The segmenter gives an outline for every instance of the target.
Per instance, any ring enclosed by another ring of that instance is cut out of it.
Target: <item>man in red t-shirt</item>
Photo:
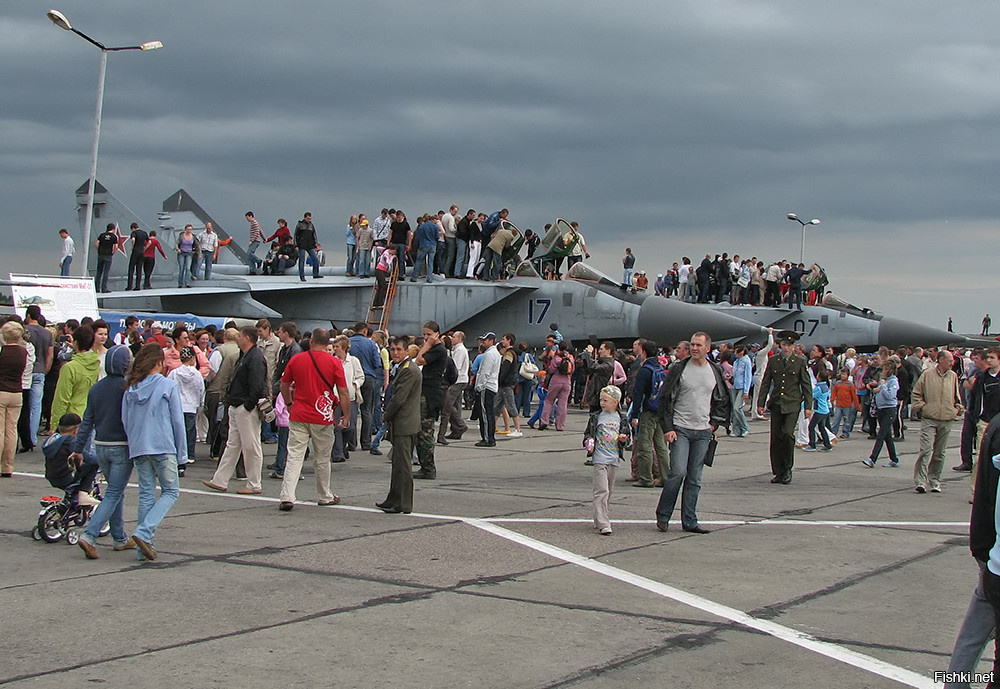
[[[334,440],[335,408],[339,401],[343,413],[338,424],[345,429],[351,419],[351,409],[344,371],[340,360],[328,353],[329,331],[321,328],[313,331],[309,350],[295,355],[288,361],[281,379],[281,394],[289,410],[289,434],[287,458],[280,494],[279,510],[290,511],[294,507],[295,491],[300,475],[306,449],[312,441],[319,505],[339,505],[340,497],[331,492],[329,458]]]

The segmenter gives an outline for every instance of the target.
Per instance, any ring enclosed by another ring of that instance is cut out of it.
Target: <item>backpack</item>
[[[652,411],[659,411],[659,405],[661,389],[666,377],[667,371],[663,366],[649,366],[652,375],[650,392],[646,403]]]
[[[567,355],[563,357],[557,367],[557,372],[566,375],[571,374],[573,369],[571,357]]]
[[[448,355],[444,375],[445,382],[450,386],[457,383],[459,375],[457,367],[452,357]]]

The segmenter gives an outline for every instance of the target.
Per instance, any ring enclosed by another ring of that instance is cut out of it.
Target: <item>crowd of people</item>
[[[400,279],[405,278],[409,269],[410,279],[465,278],[494,281],[511,275],[523,252],[529,261],[535,260],[539,274],[546,279],[561,279],[564,258],[568,267],[590,256],[578,223],[570,223],[571,229],[556,242],[559,255],[535,258],[535,253],[552,225],[548,223],[540,234],[528,229],[522,232],[508,220],[509,210],[505,208],[488,214],[469,209],[463,215],[454,203],[447,210],[423,213],[412,224],[404,211],[386,207],[371,221],[364,212],[350,216],[345,231],[345,276],[363,278],[377,277],[378,265],[385,250],[394,247]],[[252,210],[244,214],[250,229],[246,249],[246,264],[249,275],[282,275],[297,265],[300,281],[306,281],[305,268],[311,268],[313,279],[323,278],[319,267],[326,265],[329,255],[323,248],[310,212],[305,212],[292,231],[284,218],[277,218],[275,231],[268,237]],[[154,229],[148,232],[132,222],[128,235],[123,235],[115,223],[109,223],[93,244],[97,251],[95,282],[98,293],[110,292],[108,280],[117,250],[128,254],[127,290],[149,289],[157,254],[167,257]],[[221,247],[231,244],[233,237],[220,238],[209,220],[200,232],[189,223],[178,233],[173,247],[177,262],[177,288],[190,288],[197,279],[210,280]],[[66,229],[58,231],[62,242],[59,273],[68,277],[76,244]],[[267,246],[263,257],[257,255]]]
[[[814,264],[807,268],[805,264],[781,260],[766,264],[755,257],[742,260],[738,254],[730,258],[727,252],[713,256],[707,253],[697,266],[687,256],[657,275],[652,287],[654,295],[699,303],[719,303],[725,301],[730,303],[774,307],[787,303],[789,308],[800,308],[805,303],[815,303],[822,299],[827,280],[822,268]],[[635,270],[636,258],[631,249],[627,247],[623,259],[623,284],[636,290],[648,290],[649,284],[645,269]]]

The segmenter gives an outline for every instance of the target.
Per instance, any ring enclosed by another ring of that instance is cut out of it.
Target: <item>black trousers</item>
[[[776,476],[782,476],[790,472],[793,467],[796,433],[798,421],[798,411],[783,413],[772,407],[770,411],[771,434],[769,451],[772,473]]]
[[[496,392],[485,389],[478,392],[477,402],[479,409],[479,423],[481,439],[488,442],[495,442],[495,409],[494,405]]]
[[[144,256],[140,253],[130,254],[127,277],[127,289],[133,289],[133,287],[139,287],[144,263]]]

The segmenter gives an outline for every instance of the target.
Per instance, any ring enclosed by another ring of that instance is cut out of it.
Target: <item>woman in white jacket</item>
[[[350,451],[356,450],[357,444],[357,422],[359,406],[362,401],[361,386],[366,378],[359,358],[349,354],[351,344],[349,338],[344,335],[339,335],[333,340],[331,353],[341,360],[343,366],[351,403],[351,419],[347,428],[336,427],[335,440],[331,456],[331,462],[342,462],[349,458]],[[336,417],[340,418],[339,406]]]

